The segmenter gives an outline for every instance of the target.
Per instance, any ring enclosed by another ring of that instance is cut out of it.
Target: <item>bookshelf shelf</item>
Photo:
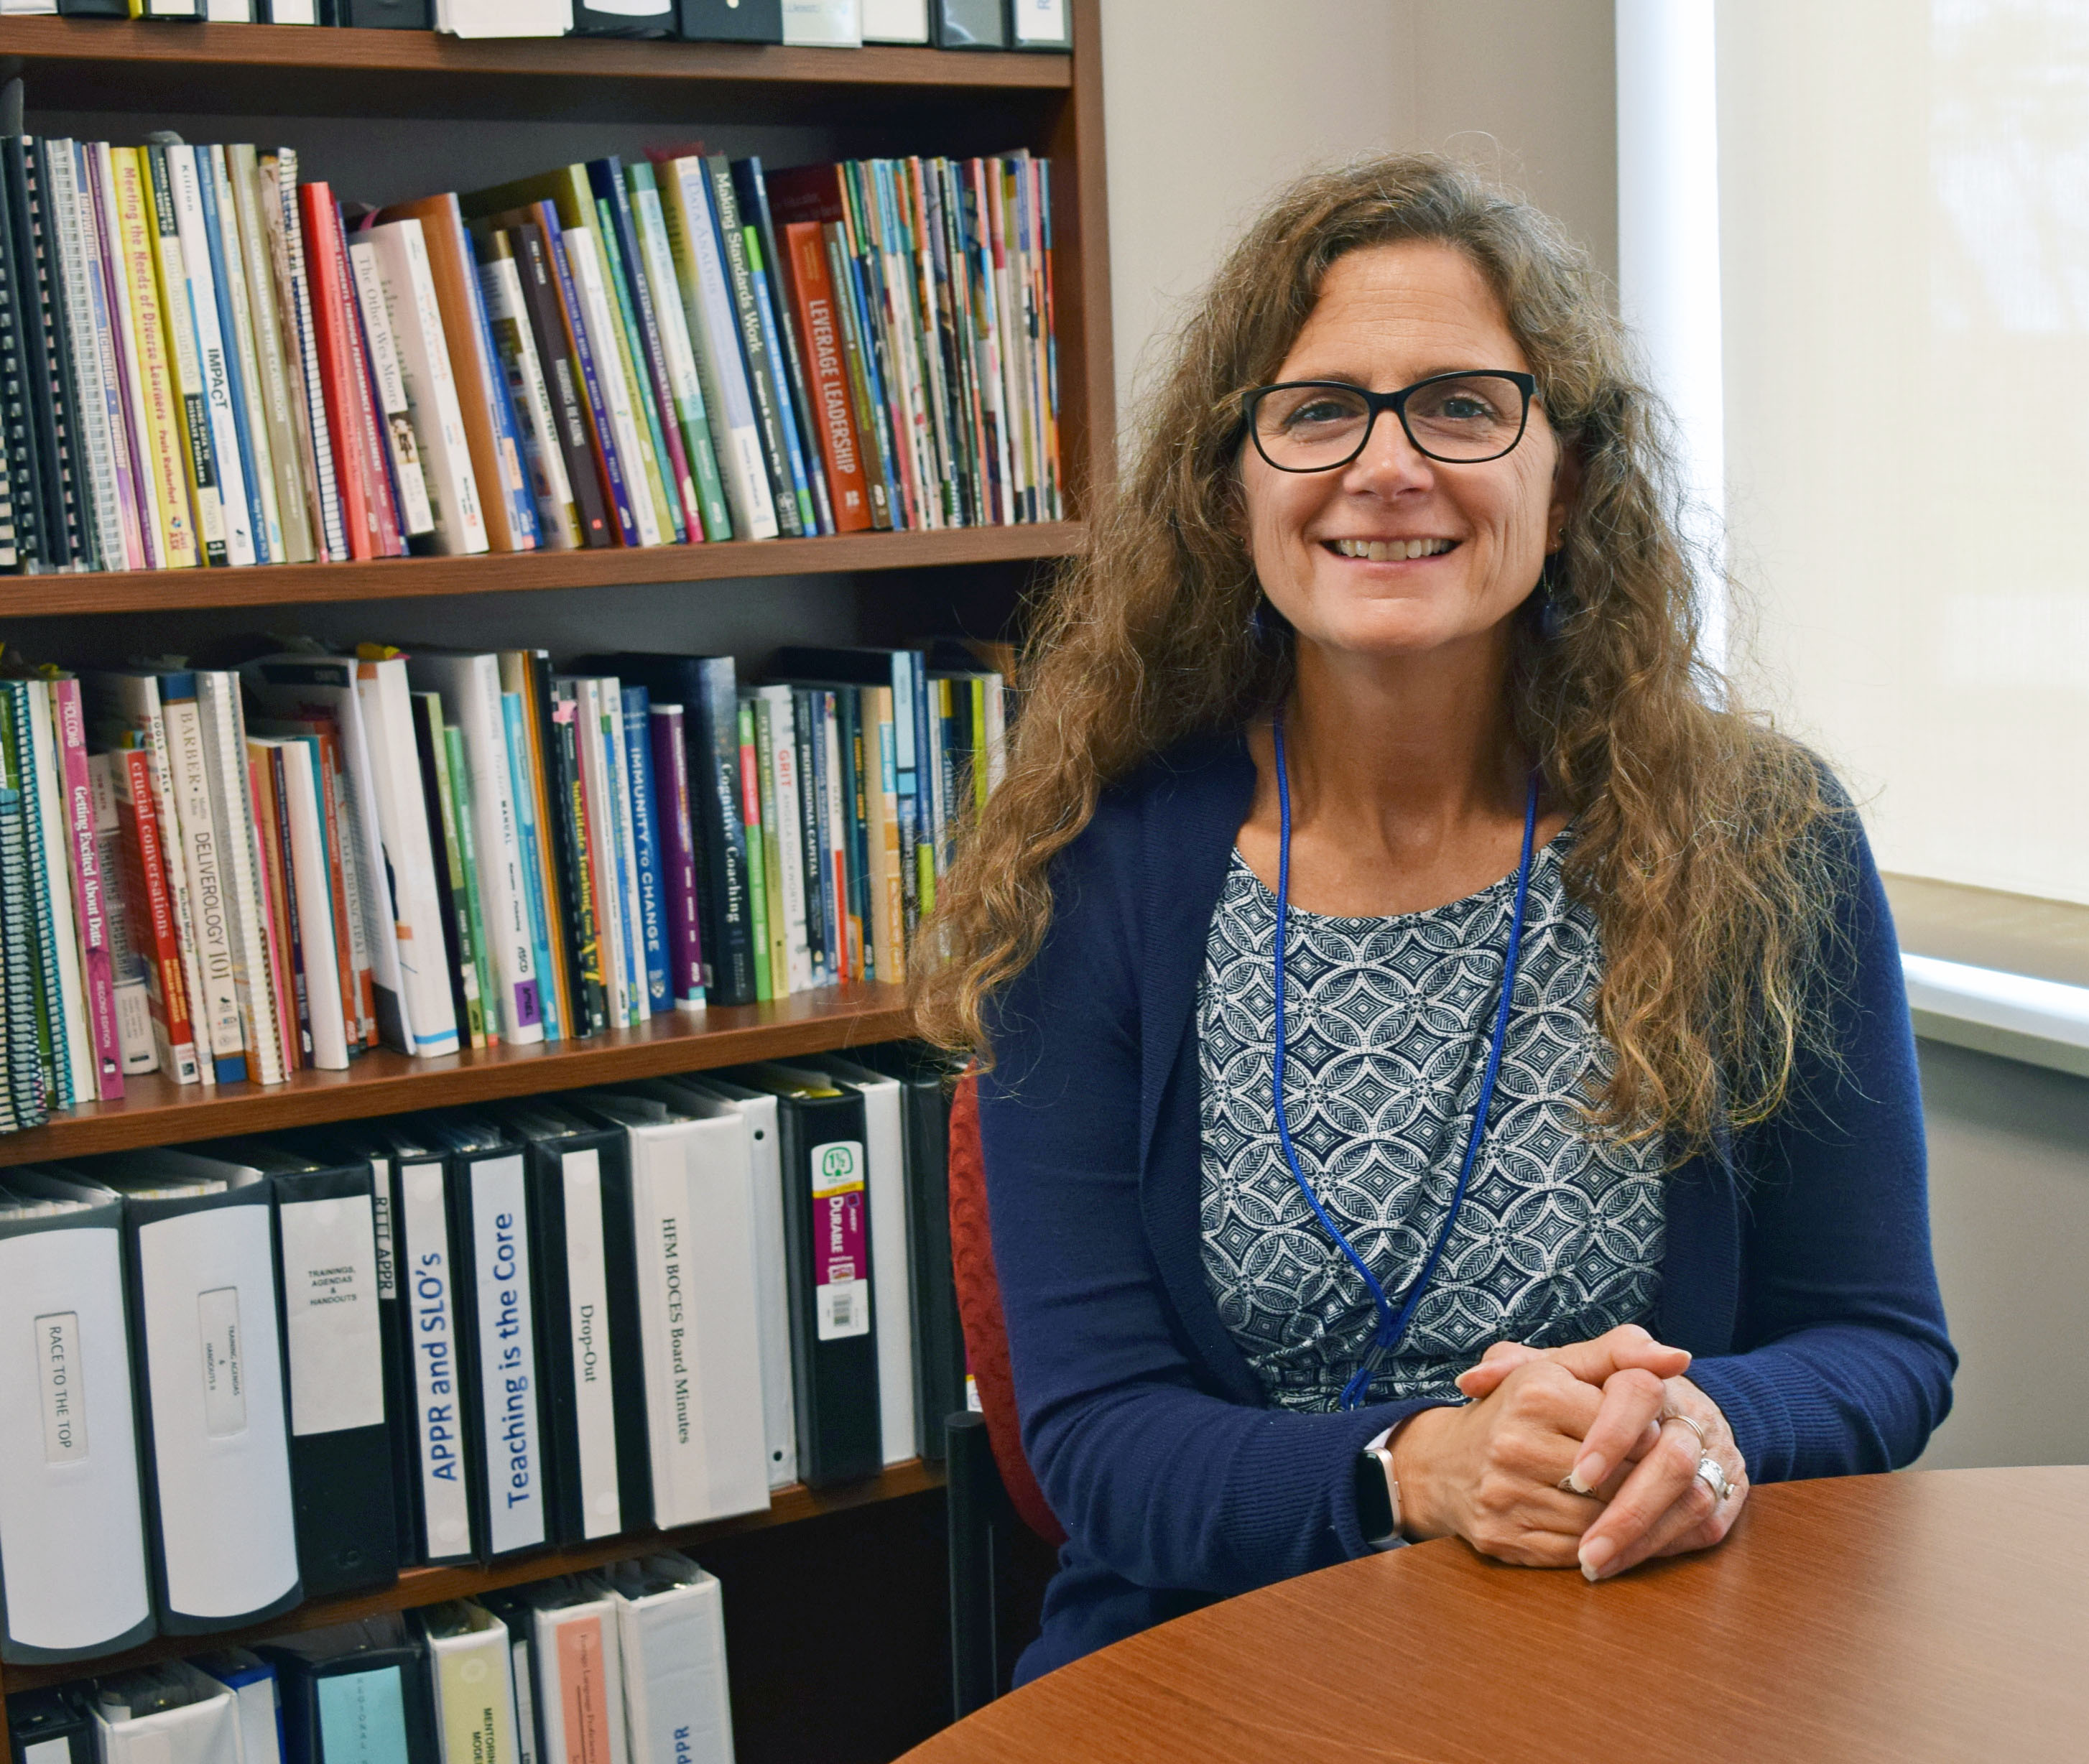
[[[1062,96],[1074,83],[1067,55],[952,52],[882,45],[851,50],[604,39],[467,41],[429,31],[290,29],[281,27],[21,17],[0,20],[0,55],[16,60],[33,109],[207,110],[216,114],[504,117],[668,120],[699,107],[708,118],[757,113],[772,120],[814,113],[862,114],[901,99],[937,101],[998,93],[1010,98]]]
[[[251,1630],[211,1635],[162,1637],[119,1656],[46,1666],[9,1664],[5,1672],[9,1692],[71,1681],[84,1675],[114,1672],[218,1647],[250,1645],[259,1639],[464,1598],[669,1550],[696,1548],[718,1539],[925,1492],[944,1486],[942,1466],[912,1459],[890,1466],[876,1477],[816,1490],[796,1484],[776,1491],[766,1510],[665,1533],[631,1534],[564,1551],[516,1557],[488,1568],[423,1568],[404,1570],[395,1586],[373,1593],[310,1603]]]
[[[645,1029],[619,1030],[586,1040],[468,1051],[435,1059],[412,1058],[386,1050],[369,1050],[345,1072],[303,1069],[281,1085],[177,1085],[155,1074],[131,1080],[122,1102],[87,1106],[56,1115],[45,1126],[0,1137],[0,1167],[234,1135],[251,1134],[804,1055],[905,1037],[910,1024],[900,987],[861,986],[816,990],[759,1005],[714,1008],[703,1016],[656,1016]]]
[[[0,619],[380,600],[458,594],[899,570],[1055,559],[1076,553],[1085,540],[1082,522],[1049,523],[684,546],[221,568],[0,576]]]

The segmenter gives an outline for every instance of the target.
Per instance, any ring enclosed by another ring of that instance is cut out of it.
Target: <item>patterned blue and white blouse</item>
[[[1578,1101],[1611,1055],[1589,1016],[1601,959],[1594,915],[1568,897],[1561,865],[1572,828],[1541,850],[1533,863],[1521,961],[1491,1120],[1458,1222],[1401,1351],[1379,1368],[1371,1400],[1455,1395],[1451,1381],[1499,1339],[1559,1345],[1652,1317],[1658,1297],[1666,1216],[1660,1142],[1592,1142],[1580,1124]],[[1287,1112],[1301,1169],[1379,1280],[1397,1312],[1448,1209],[1486,1060],[1516,887],[1513,876],[1478,893],[1426,911],[1384,917],[1332,917],[1291,909],[1287,948]],[[1366,1288],[1307,1205],[1281,1156],[1272,1108],[1274,897],[1236,850],[1211,923],[1199,992],[1203,1263],[1220,1317],[1274,1403],[1302,1411],[1332,1411],[1370,1344],[1376,1318]]]

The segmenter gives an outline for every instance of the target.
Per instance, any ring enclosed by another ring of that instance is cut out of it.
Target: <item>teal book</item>
[[[543,890],[544,830],[539,828],[536,816],[536,794],[528,773],[529,746],[522,696],[518,691],[502,693],[504,728],[517,828],[525,907],[538,974],[548,977],[538,990],[546,1041],[561,1039],[568,1033],[559,1013],[556,987],[547,978],[552,974],[549,912]]]
[[[447,777],[446,809],[454,818],[480,1000],[495,1000],[499,995],[492,953],[488,940],[477,850],[473,786],[460,727],[446,722],[442,730],[444,748],[442,766]],[[509,1025],[507,1015],[488,1007],[485,1022],[489,1042]]]

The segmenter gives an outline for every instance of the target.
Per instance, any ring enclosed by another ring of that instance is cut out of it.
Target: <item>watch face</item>
[[[1366,1543],[1377,1544],[1389,1540],[1396,1527],[1384,1462],[1377,1454],[1366,1451],[1359,1453],[1355,1461],[1354,1481],[1356,1505],[1360,1530]]]

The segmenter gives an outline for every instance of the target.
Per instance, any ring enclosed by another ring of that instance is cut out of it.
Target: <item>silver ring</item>
[[[1703,1483],[1713,1495],[1717,1504],[1722,1504],[1732,1495],[1732,1487],[1722,1467],[1714,1457],[1707,1454],[1701,1457],[1696,1467],[1695,1479]]]
[[[1664,1411],[1658,1419],[1658,1426],[1671,1420],[1680,1422],[1690,1428],[1697,1437],[1701,1454],[1709,1450],[1709,1441],[1705,1428],[1688,1415],[1673,1411]]]

